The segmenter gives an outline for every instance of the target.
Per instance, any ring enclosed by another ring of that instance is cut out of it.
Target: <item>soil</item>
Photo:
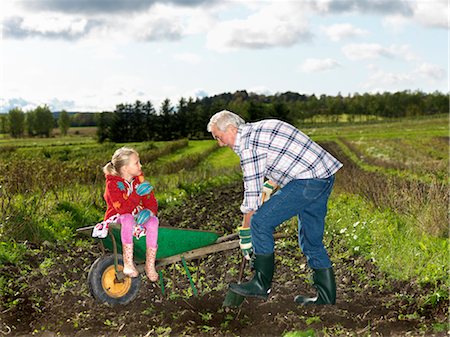
[[[11,336],[200,336],[280,336],[291,331],[304,331],[295,336],[386,336],[447,336],[448,303],[442,301],[436,306],[419,305],[419,299],[428,290],[411,282],[401,282],[390,279],[379,271],[376,266],[360,257],[338,257],[347,255],[333,251],[333,241],[329,242],[337,284],[337,305],[300,307],[292,301],[297,294],[314,294],[306,261],[296,244],[296,230],[284,229],[291,236],[276,242],[276,270],[271,294],[268,300],[246,299],[239,309],[223,309],[222,305],[229,282],[236,282],[240,259],[239,249],[209,255],[199,260],[188,263],[194,278],[197,282],[198,296],[192,295],[188,280],[180,264],[164,267],[165,291],[163,296],[160,286],[144,279],[136,299],[129,304],[112,307],[95,301],[88,291],[87,276],[90,266],[102,253],[98,245],[92,241],[92,248],[75,243],[80,239],[86,242],[86,237],[76,238],[71,248],[49,244],[39,247],[29,245],[31,270],[20,270],[17,266],[0,265],[0,276],[11,279],[11,294],[3,294],[5,302],[0,304],[0,335]],[[240,220],[239,206],[242,194],[241,182],[218,190],[211,190],[195,196],[178,207],[161,210],[159,216],[161,224],[187,228],[212,229],[228,234],[236,228]],[[18,305],[8,308],[5,303],[15,297]],[[251,278],[251,271],[246,269],[245,277]]]

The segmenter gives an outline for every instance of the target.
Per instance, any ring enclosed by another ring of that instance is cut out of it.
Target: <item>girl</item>
[[[158,207],[151,185],[145,180],[141,170],[141,165],[138,153],[133,148],[122,147],[115,151],[110,162],[105,165],[103,169],[106,180],[106,187],[104,197],[107,204],[107,209],[103,223],[107,224],[113,221],[121,224],[121,235],[124,265],[123,273],[128,276],[136,278],[139,274],[135,266],[133,258],[133,236],[140,237],[145,231],[146,235],[146,255],[145,272],[150,281],[154,282],[158,280],[158,275],[155,268],[155,262],[157,249],[158,227],[159,222],[156,216]]]

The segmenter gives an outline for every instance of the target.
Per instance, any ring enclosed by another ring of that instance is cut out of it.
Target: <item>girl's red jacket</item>
[[[129,183],[119,176],[111,175],[105,175],[106,183],[104,198],[107,204],[107,210],[105,214],[104,220],[110,219],[109,218],[114,215],[119,214],[135,213],[138,209],[139,206],[151,210],[155,216],[158,210],[158,204],[153,191],[151,193],[144,196],[139,196],[136,192],[136,186],[145,180],[143,175],[135,177],[131,183]]]

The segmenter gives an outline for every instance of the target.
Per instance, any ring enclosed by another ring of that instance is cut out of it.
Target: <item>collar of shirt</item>
[[[238,126],[238,130],[237,132],[233,149],[234,152],[238,154],[240,153],[240,144],[242,132],[243,129],[245,124]]]

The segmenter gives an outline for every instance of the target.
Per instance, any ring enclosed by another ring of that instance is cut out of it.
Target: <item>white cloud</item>
[[[272,93],[266,86],[260,85],[256,85],[258,86],[253,86],[248,89],[247,91],[250,93],[255,93],[259,95],[272,95]]]
[[[446,0],[433,0],[431,1],[418,1],[414,2],[415,6],[414,15],[414,19],[425,26],[431,27],[444,28],[449,28],[449,2]]]
[[[271,3],[244,19],[237,19],[219,22],[210,30],[207,36],[207,46],[211,49],[218,51],[226,51],[244,48],[255,49],[282,46],[284,47],[291,46],[299,42],[310,40],[312,35],[308,27],[306,19],[303,17],[301,7],[295,2],[279,2],[275,3]]]
[[[413,15],[409,16],[405,16],[397,14],[390,15],[383,18],[382,23],[384,26],[396,32],[404,32],[408,24],[414,24],[416,22],[425,27],[448,29],[450,27],[449,14],[450,9],[448,0],[433,0],[431,1],[420,1],[410,2],[413,6]]]
[[[417,60],[417,56],[412,52],[410,51],[410,47],[407,45],[392,45],[389,47],[384,47],[379,44],[372,43],[372,44],[365,43],[363,44],[350,44],[342,47],[342,51],[348,58],[352,60],[371,59],[383,57],[388,58],[400,58],[409,61]]]
[[[380,70],[373,72],[371,72],[365,83],[361,86],[374,92],[375,88],[385,90],[396,90],[403,87],[410,87],[410,85],[415,79],[413,75],[409,74],[388,72]]]
[[[332,69],[338,67],[340,67],[340,65],[336,60],[329,58],[324,59],[320,59],[308,58],[310,59],[306,59],[304,63],[300,66],[300,70],[304,72],[309,73],[324,71]]]
[[[400,15],[391,15],[382,19],[382,25],[389,30],[398,33],[402,32],[406,29],[405,28],[410,21],[410,19]]]
[[[338,42],[350,38],[364,36],[369,33],[365,30],[361,29],[347,23],[342,24],[337,24],[325,27],[322,27],[322,29],[329,38],[333,41]]]
[[[408,16],[412,14],[411,1],[399,0],[325,0],[312,0],[307,2],[312,9],[320,13],[327,14],[356,13],[370,14],[374,13],[379,14],[391,14],[393,13]]]
[[[427,63],[423,63],[417,68],[416,72],[421,76],[428,79],[437,80],[441,80],[445,78],[447,73],[446,70],[439,66],[432,64]]]

